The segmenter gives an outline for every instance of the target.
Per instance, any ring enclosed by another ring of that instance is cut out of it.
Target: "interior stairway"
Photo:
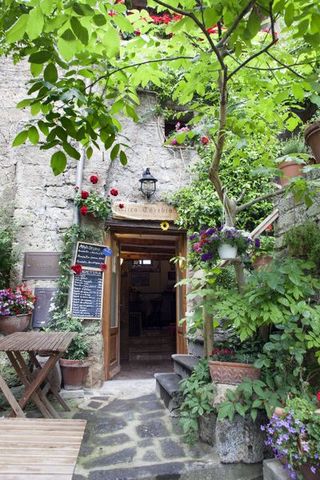
[[[134,337],[130,337],[129,346],[129,361],[154,361],[169,360],[171,355],[175,350],[176,346],[176,341],[175,336],[165,330],[151,330],[149,331],[144,331],[141,336]]]

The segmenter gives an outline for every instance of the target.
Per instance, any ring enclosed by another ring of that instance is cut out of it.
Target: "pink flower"
[[[316,394],[316,397],[319,402],[320,402],[320,392],[319,390]]]
[[[178,145],[178,141],[175,139],[174,139],[171,141],[171,145]]]
[[[136,36],[140,36],[141,34],[140,30],[135,30],[134,33]]]
[[[112,17],[117,15],[117,14],[114,10],[110,10],[108,13],[108,15]]]
[[[118,196],[119,193],[117,189],[116,188],[112,188],[110,191],[110,194],[113,196]]]

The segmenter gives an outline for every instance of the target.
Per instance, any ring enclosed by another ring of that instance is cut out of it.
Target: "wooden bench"
[[[0,480],[71,480],[73,475],[86,424],[86,420],[56,419],[0,418]]]

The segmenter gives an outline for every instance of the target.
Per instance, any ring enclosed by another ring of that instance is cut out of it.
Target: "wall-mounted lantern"
[[[150,169],[148,168],[147,167],[143,173],[142,178],[139,180],[141,184],[140,189],[139,189],[146,198],[149,199],[155,193],[156,189],[156,184],[158,180],[150,173]]]

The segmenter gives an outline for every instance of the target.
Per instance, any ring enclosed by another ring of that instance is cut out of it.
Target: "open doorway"
[[[145,258],[131,260],[123,259],[121,267],[120,332],[120,350],[121,376],[137,375],[138,370],[141,378],[148,377],[158,372],[171,369],[171,355],[176,353],[176,294],[174,286],[176,282],[176,266],[167,259],[158,260]]]
[[[125,222],[113,222],[106,239],[106,244],[112,247],[113,255],[109,262],[106,274],[103,325],[105,369],[105,379],[113,379],[152,378],[154,373],[172,371],[171,355],[175,353],[186,353],[186,332],[185,323],[180,321],[185,317],[186,305],[186,297],[185,284],[175,288],[176,283],[185,277],[186,271],[181,269],[179,264],[170,262],[171,257],[186,256],[186,237],[184,232],[172,227],[170,233],[161,231],[158,224],[141,224]]]

